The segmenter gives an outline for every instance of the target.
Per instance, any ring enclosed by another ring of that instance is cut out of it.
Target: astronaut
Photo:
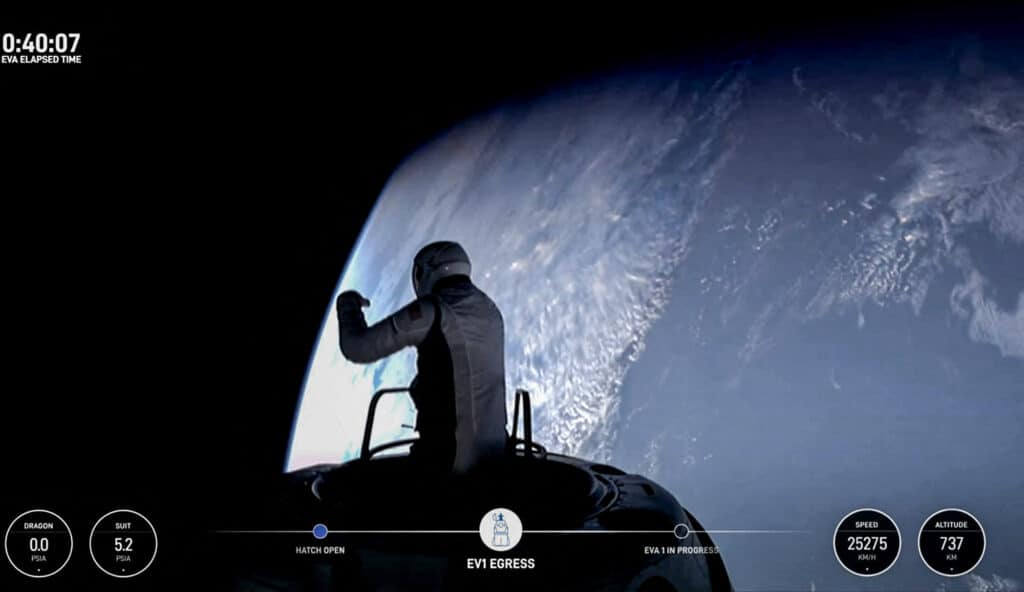
[[[506,547],[510,545],[509,532],[508,525],[501,513],[498,513],[495,519],[495,523],[493,529],[493,534],[492,545],[495,547]]]
[[[415,257],[412,269],[412,283],[417,299],[368,328],[362,309],[370,303],[356,291],[341,292],[336,301],[341,352],[348,360],[358,363],[371,363],[411,346],[417,348],[417,374],[409,388],[418,413],[415,428],[420,435],[410,450],[410,461],[420,467],[463,475],[501,456],[504,452],[508,436],[506,429],[504,354],[504,325],[502,315],[493,301],[470,281],[471,264],[468,255],[457,242],[441,241],[425,245]]]

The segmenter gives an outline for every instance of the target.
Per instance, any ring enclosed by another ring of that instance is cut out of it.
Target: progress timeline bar
[[[569,530],[537,530],[523,529],[523,534],[676,534],[676,530],[589,530],[585,529]],[[478,534],[478,530],[335,530],[327,529],[325,534]],[[723,530],[687,530],[688,533],[725,534],[809,534],[813,531],[803,530],[748,530],[727,529]],[[248,530],[216,530],[211,532],[221,534],[315,534],[312,530]]]
[[[673,529],[629,529],[615,530],[593,529],[524,529],[519,517],[511,510],[506,508],[496,508],[483,516],[478,530],[458,529],[330,529],[323,523],[316,523],[311,530],[276,529],[252,530],[217,530],[212,532],[223,534],[272,534],[311,535],[318,540],[326,539],[329,534],[346,535],[435,535],[439,534],[478,535],[485,546],[499,552],[513,549],[524,535],[646,535],[664,537],[670,534],[681,542],[692,534],[806,534],[810,531],[753,529],[691,530],[688,523],[677,523]]]

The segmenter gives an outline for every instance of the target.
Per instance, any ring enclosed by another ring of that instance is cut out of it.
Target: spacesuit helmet
[[[450,241],[438,241],[425,246],[415,255],[412,271],[412,282],[415,294],[419,297],[429,294],[438,281],[446,277],[457,275],[469,276],[471,269],[470,261],[467,253],[458,243]]]

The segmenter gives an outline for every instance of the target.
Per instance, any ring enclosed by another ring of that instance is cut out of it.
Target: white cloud
[[[971,269],[967,273],[964,283],[956,285],[951,294],[951,304],[955,313],[964,318],[969,319],[968,332],[971,339],[977,342],[994,345],[999,348],[1003,356],[1024,358],[1024,292],[1019,293],[1016,310],[1006,311],[1001,310],[998,304],[985,296],[986,280],[976,269]]]
[[[970,574],[967,579],[969,592],[1019,592],[1022,588],[1020,581],[993,574],[989,580],[974,574]]]

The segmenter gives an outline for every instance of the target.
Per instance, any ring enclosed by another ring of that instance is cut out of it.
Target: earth
[[[508,400],[519,387],[533,396],[536,438],[551,450],[598,460],[646,475],[665,486],[710,529],[800,531],[787,533],[719,534],[716,539],[737,589],[882,589],[1007,591],[1021,589],[1020,549],[1024,546],[1024,200],[1024,47],[1020,42],[965,36],[924,42],[856,44],[813,50],[795,45],[698,61],[682,59],[594,78],[475,116],[407,157],[380,195],[339,281],[338,291],[357,288],[372,301],[367,320],[374,323],[413,298],[409,271],[414,252],[433,240],[457,240],[471,254],[474,281],[495,300],[505,315]],[[287,469],[352,458],[357,452],[369,399],[375,388],[406,385],[413,374],[413,350],[365,367],[346,362],[337,349],[337,320],[328,309],[297,411]],[[989,540],[983,560],[971,575],[948,580],[929,571],[916,554],[916,536],[925,517],[946,506],[963,508],[979,518]],[[842,570],[832,554],[832,533],[841,516],[866,506],[892,515],[903,535],[902,555],[886,574],[860,579]],[[411,405],[400,397],[384,401],[373,441],[410,437]]]

